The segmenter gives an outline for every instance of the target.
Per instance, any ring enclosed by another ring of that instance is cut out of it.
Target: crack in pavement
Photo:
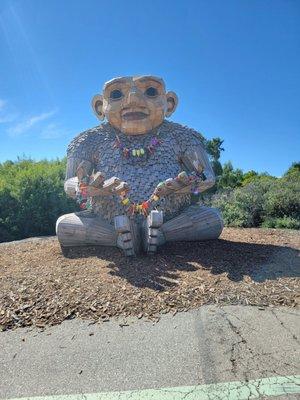
[[[244,344],[247,345],[247,341],[246,340],[241,333],[239,328],[233,324],[231,320],[229,318],[226,312],[222,311],[221,315],[227,322],[233,333],[238,336],[241,339],[237,341],[233,343],[232,342],[231,349],[230,361],[232,365],[231,373],[232,372],[236,377],[237,373],[237,364],[235,354],[236,349],[237,349],[240,344]],[[246,381],[248,380],[248,375],[246,370],[244,374]],[[253,353],[252,349],[248,346],[247,347],[251,354],[253,354]]]
[[[281,376],[275,369],[265,367],[269,364],[279,364],[281,367],[285,366],[290,368],[289,373],[293,373],[297,370],[297,366],[276,357],[277,353],[271,352],[264,352],[263,349],[255,348],[250,347],[245,336],[242,333],[243,326],[237,326],[232,322],[231,317],[235,318],[244,325],[244,321],[232,314],[222,310],[221,315],[228,324],[231,330],[236,335],[237,340],[231,343],[230,352],[231,373],[235,376],[238,376],[238,372],[242,373],[246,382],[249,381],[249,377],[251,376],[251,372],[258,373],[262,376],[264,372],[272,373]],[[272,308],[271,312],[276,318],[284,329],[292,336],[293,340],[299,343],[298,339],[289,328],[287,328]],[[243,357],[238,355],[243,354]]]
[[[296,335],[286,326],[285,325],[284,323],[279,317],[276,313],[274,309],[271,309],[271,312],[279,322],[282,327],[292,336],[293,340],[295,340],[297,344],[300,344],[300,342]]]

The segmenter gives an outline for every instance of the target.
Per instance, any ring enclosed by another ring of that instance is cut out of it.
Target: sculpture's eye
[[[146,89],[145,94],[149,97],[156,97],[158,95],[158,91],[157,89],[153,87],[150,87]]]
[[[122,98],[123,94],[121,90],[115,89],[116,90],[112,90],[110,94],[110,99],[114,100],[118,100]]]

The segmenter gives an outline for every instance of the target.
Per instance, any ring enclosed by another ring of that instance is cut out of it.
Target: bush
[[[299,229],[300,221],[300,173],[296,176],[294,173],[292,177],[275,178],[265,175],[258,176],[246,185],[232,190],[228,189],[216,193],[206,202],[211,206],[219,208],[222,213],[225,225],[236,227],[256,227],[260,226],[282,228]]]
[[[16,162],[7,162],[0,165],[0,242],[25,238],[30,236],[51,235],[55,233],[55,222],[59,215],[76,210],[76,206],[74,202],[66,197],[63,188],[66,164],[65,160],[47,161],[33,162],[35,161],[23,159]]]
[[[288,217],[284,216],[286,217],[280,218],[268,218],[262,223],[262,227],[269,228],[275,228],[294,229],[300,229],[300,221],[294,218]]]

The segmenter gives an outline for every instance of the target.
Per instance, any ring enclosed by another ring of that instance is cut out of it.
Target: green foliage
[[[300,229],[300,170],[293,170],[292,172],[285,174],[283,178],[276,178],[263,174],[259,175],[253,171],[244,175],[245,179],[242,186],[231,188],[227,184],[227,189],[221,189],[208,200],[208,204],[217,207],[221,210],[226,226],[245,227],[257,227],[259,226],[281,228]],[[221,183],[223,177],[220,178]]]
[[[218,161],[220,157],[221,153],[221,151],[224,151],[224,147],[223,149],[222,145],[224,141],[224,140],[218,137],[217,137],[210,140],[207,140],[205,141],[206,149],[209,155],[211,156],[213,162],[214,161]]]
[[[62,214],[75,210],[75,203],[66,197],[63,187],[66,165],[66,160],[45,161],[35,162],[29,159],[20,159],[16,162],[8,161],[0,165],[0,241],[13,240],[33,236],[54,234],[56,219]]]
[[[272,216],[281,218],[286,217],[296,218],[300,219],[300,171],[299,173],[299,178],[294,180],[290,180],[285,178],[278,179],[269,192],[265,194],[265,214],[268,216]]]
[[[299,230],[300,228],[300,220],[295,219],[290,217],[284,217],[282,218],[269,218],[265,220],[262,224],[262,227],[269,228],[289,229],[295,229]]]
[[[222,175],[223,172],[223,168],[220,162],[218,161],[213,161],[211,162],[213,170],[215,174],[218,180],[218,177]]]
[[[284,175],[284,177],[289,178],[295,178],[299,177],[300,173],[300,162],[294,162],[289,169],[288,169]]]
[[[224,141],[218,137],[217,137],[210,140],[204,139],[205,146],[208,154],[209,155],[212,166],[213,169],[216,176],[217,177],[221,175],[223,171],[222,166],[219,160],[221,153],[224,149],[222,145]]]
[[[253,170],[251,170],[244,174],[243,175],[242,182],[241,182],[243,187],[247,185],[253,181],[257,179],[258,175],[259,176],[257,172]]]
[[[228,189],[237,187],[241,186],[243,179],[243,173],[241,169],[234,169],[232,163],[229,161],[223,165],[222,172],[217,181],[217,188],[220,189]]]

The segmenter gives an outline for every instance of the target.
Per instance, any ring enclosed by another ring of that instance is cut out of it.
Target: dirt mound
[[[265,306],[276,305],[298,306],[299,302],[299,262],[300,234],[295,231],[264,229],[240,229],[226,228],[219,240],[204,242],[166,244],[156,255],[149,257],[142,256],[132,259],[125,259],[118,249],[93,247],[72,249],[67,259],[63,256],[56,238],[38,239],[0,244],[0,330],[34,325],[42,328],[46,326],[60,323],[64,320],[76,317],[89,319],[96,322],[105,321],[114,316],[126,317],[131,316],[144,317],[157,320],[160,313],[183,311],[206,304],[241,304]]]

